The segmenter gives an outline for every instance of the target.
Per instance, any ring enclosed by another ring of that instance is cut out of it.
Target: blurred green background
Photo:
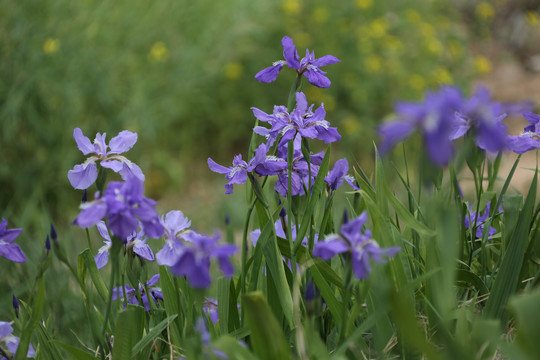
[[[350,1],[294,0],[274,1],[252,0],[69,1],[65,0],[0,0],[0,177],[0,216],[9,220],[9,227],[25,228],[18,241],[30,260],[27,264],[13,264],[1,258],[0,320],[11,318],[11,292],[24,297],[29,290],[50,222],[56,223],[62,245],[74,256],[85,247],[84,232],[69,225],[76,215],[82,192],[71,189],[66,172],[84,159],[71,136],[76,126],[93,140],[96,132],[106,132],[109,139],[125,128],[138,133],[140,139],[126,157],[140,165],[146,175],[146,195],[158,200],[160,213],[179,208],[192,219],[195,227],[209,231],[223,226],[223,218],[227,213],[236,227],[243,220],[243,191],[239,187],[231,198],[223,195],[224,179],[206,169],[207,157],[228,165],[235,153],[246,153],[254,121],[252,105],[270,113],[273,105],[285,104],[294,73],[285,68],[274,84],[259,84],[253,75],[282,57],[281,37],[290,35],[302,57],[307,46],[318,57],[332,53],[343,62],[325,68],[332,83],[331,89],[319,89],[305,82],[304,89],[311,103],[324,103],[328,119],[344,138],[334,149],[370,169],[376,125],[389,115],[397,99],[419,100],[426,89],[454,83],[468,90],[475,78],[488,75],[492,70],[491,46],[501,17],[519,13],[528,28],[537,28],[539,18],[533,2],[479,1],[422,0],[392,1],[360,0]],[[55,263],[48,276],[51,280],[49,293],[63,299],[53,304],[52,320],[70,328],[84,320],[76,287],[61,264]],[[516,48],[496,52],[509,59],[515,58]]]

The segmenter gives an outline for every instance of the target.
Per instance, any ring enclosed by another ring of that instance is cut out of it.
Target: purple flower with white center
[[[4,218],[0,223],[0,256],[12,261],[21,263],[26,262],[26,257],[19,245],[14,243],[15,239],[19,236],[23,229],[19,228],[7,229],[7,222]]]
[[[125,246],[127,252],[132,252],[140,258],[150,262],[154,260],[154,255],[150,247],[146,243],[146,239],[143,232],[139,231],[140,232],[135,232],[128,236]],[[108,263],[109,251],[112,246],[112,242],[107,228],[104,222],[100,221],[97,225],[98,231],[103,238],[105,245],[100,248],[97,255],[95,257],[95,261],[98,269],[102,268]]]
[[[151,298],[155,304],[159,304],[160,301],[163,301],[163,295],[160,288],[155,286],[160,279],[160,275],[156,274],[150,279],[145,283]],[[140,304],[137,298],[136,290],[129,285],[125,285],[126,302],[130,304],[136,305],[140,305]],[[146,294],[145,287],[141,284],[139,284],[139,293],[144,307],[146,311],[150,311],[151,309],[149,302],[148,295]],[[123,300],[124,292],[121,286],[113,289],[113,293],[112,297],[113,301],[118,299]]]
[[[181,241],[182,236],[190,230],[186,230],[191,226],[191,221],[179,210],[169,212],[164,216],[161,217],[161,223],[164,228],[165,245],[163,247],[156,255],[157,263],[161,265],[173,266],[176,262],[178,258],[184,251],[184,247]]]
[[[507,136],[506,127],[501,121],[507,115],[501,112],[501,105],[492,101],[491,96],[488,90],[482,87],[478,89],[462,108],[455,113],[455,121],[449,137],[450,141],[464,136],[467,133],[472,130],[474,134],[476,145],[481,149],[492,152],[497,152],[503,150],[506,146],[506,140]]]
[[[105,217],[107,220],[108,226],[112,233],[126,243],[128,237],[136,231],[141,224],[145,235],[154,238],[162,237],[164,229],[159,220],[159,217],[154,208],[156,204],[154,200],[144,197],[143,192],[143,182],[135,177],[130,177],[124,182],[110,182],[107,187],[103,195],[98,197],[94,201],[81,204],[81,211],[73,223],[83,228],[87,228],[96,224]]]
[[[322,88],[329,88],[332,82],[325,76],[327,74],[320,67],[333,64],[340,62],[340,60],[334,56],[330,55],[326,55],[316,60],[314,52],[310,52],[306,48],[306,56],[300,60],[297,50],[291,38],[286,36],[282,38],[283,55],[285,59],[274,62],[272,66],[264,69],[255,75],[255,79],[261,82],[270,83],[276,80],[279,73],[285,65],[292,69],[296,70],[299,76],[304,75],[312,85]]]
[[[5,343],[8,351],[13,355],[16,353],[20,339],[17,337],[12,335],[13,331],[13,328],[9,322],[0,321],[0,342]],[[31,358],[35,357],[35,351],[31,344],[29,347],[26,358]]]
[[[335,164],[333,169],[329,171],[328,175],[324,179],[332,191],[334,191],[342,185],[344,180],[355,190],[361,190],[354,182],[354,178],[350,175],[347,174],[349,169],[348,163],[346,159],[339,159]]]
[[[323,104],[313,112],[313,105],[308,106],[307,98],[303,92],[296,92],[296,108],[289,114],[283,106],[274,107],[274,114],[270,115],[256,108],[252,108],[255,117],[261,121],[267,122],[271,125],[270,129],[260,126],[254,127],[254,132],[269,139],[267,145],[269,148],[281,134],[282,136],[279,147],[283,147],[285,143],[291,140],[298,134],[303,137],[322,140],[327,144],[338,141],[342,138],[335,127],[330,127],[330,123],[325,119],[326,113]]]
[[[187,241],[183,242],[184,250],[179,256],[174,265],[170,267],[172,273],[177,276],[186,276],[191,286],[195,288],[205,288],[209,286],[211,282],[209,270],[211,258],[216,258],[221,269],[225,276],[230,277],[234,272],[234,268],[229,258],[235,254],[237,250],[235,245],[225,244],[227,245],[217,245],[221,235],[216,233],[214,236],[208,236],[191,231],[185,234],[183,238]]]
[[[145,177],[138,165],[132,162],[120,154],[128,151],[133,147],[137,140],[137,134],[126,130],[121,132],[110,140],[109,144],[106,143],[106,133],[102,134],[98,133],[93,143],[85,136],[80,128],[75,128],[73,136],[80,151],[85,155],[94,154],[86,159],[84,163],[76,165],[73,169],[68,172],[68,178],[72,186],[76,189],[86,189],[92,185],[96,180],[98,175],[98,171],[96,163],[99,161],[101,166],[112,170],[120,174],[124,180],[134,176],[144,181]]]
[[[476,226],[475,229],[476,229],[475,236],[477,239],[482,238],[485,225],[485,222],[489,215],[491,202],[487,202],[483,215],[478,214],[478,217],[476,211],[474,211],[475,208],[473,204],[469,208],[468,214],[465,216],[464,223],[465,228],[470,230],[471,226]],[[496,233],[496,229],[494,227],[490,227],[488,234],[488,241]],[[502,211],[502,208],[499,208],[499,211]]]
[[[399,247],[380,248],[378,244],[372,237],[371,231],[367,228],[363,229],[364,225],[367,221],[367,213],[363,212],[360,216],[341,226],[340,234],[333,234],[326,236],[324,240],[316,244],[312,254],[325,260],[328,260],[340,253],[350,253],[352,257],[352,266],[355,276],[359,279],[364,279],[370,276],[371,270],[370,259],[379,264],[387,262],[385,257],[393,257],[400,251]]]
[[[248,163],[242,159],[242,155],[240,153],[234,157],[233,162],[233,166],[229,168],[223,166],[218,164],[209,157],[207,161],[209,167],[211,171],[218,173],[225,174],[226,179],[230,181],[224,185],[226,195],[227,194],[232,194],[233,190],[233,184],[245,184],[247,180],[247,173],[252,171],[253,169],[249,168]]]
[[[381,149],[381,153],[385,153],[396,144],[411,135],[415,129],[419,129],[423,133],[424,142],[428,155],[435,164],[440,165],[447,164],[451,158],[453,153],[453,147],[450,138],[455,121],[455,112],[463,107],[462,105],[463,101],[460,91],[454,87],[443,87],[439,92],[427,92],[424,102],[420,103],[406,102],[398,103],[395,107],[395,111],[397,115],[397,120],[382,124],[379,128],[379,132],[382,139]]]
[[[535,114],[531,112],[523,112],[522,114],[525,118],[529,124],[519,136],[508,136],[507,141],[508,148],[514,152],[520,154],[533,150],[540,148],[540,115]]]

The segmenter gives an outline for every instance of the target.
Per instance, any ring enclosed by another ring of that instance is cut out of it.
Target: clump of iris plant
[[[372,270],[370,263],[371,260],[379,264],[386,262],[386,257],[393,257],[400,251],[400,247],[381,248],[378,244],[372,237],[371,231],[363,226],[367,221],[367,213],[363,212],[360,216],[342,225],[339,234],[335,234],[327,235],[324,240],[317,243],[312,254],[325,260],[329,260],[338,254],[349,254],[352,260],[352,268],[356,277],[360,279],[368,278]]]
[[[0,256],[12,261],[21,263],[26,261],[26,257],[19,245],[14,243],[15,239],[19,236],[23,229],[19,228],[7,229],[7,222],[4,218],[0,223]]]
[[[320,69],[320,67],[333,64],[341,61],[333,55],[326,55],[316,60],[314,52],[310,52],[306,48],[306,56],[300,59],[296,48],[292,39],[286,36],[282,38],[283,56],[285,60],[280,60],[273,63],[272,66],[264,69],[255,75],[255,79],[261,82],[270,83],[276,80],[279,73],[285,65],[296,71],[299,77],[304,75],[312,85],[322,88],[329,88],[332,82],[325,76],[326,72]]]
[[[143,182],[139,179],[135,177],[131,177],[123,182],[110,182],[102,195],[98,193],[95,200],[81,204],[81,211],[73,223],[83,228],[87,228],[95,225],[103,219],[107,219],[107,224],[112,233],[124,242],[141,226],[146,235],[153,238],[158,238],[162,236],[164,231],[163,227],[155,210],[156,201],[146,198],[143,194]]]
[[[72,186],[76,189],[86,189],[92,185],[96,180],[98,175],[97,161],[103,168],[108,168],[120,174],[124,180],[130,177],[136,177],[142,181],[146,180],[140,167],[123,156],[121,154],[131,149],[137,141],[137,134],[126,130],[121,132],[110,140],[109,144],[106,143],[106,133],[100,134],[98,132],[93,143],[85,136],[80,128],[75,128],[73,135],[78,148],[85,155],[94,154],[89,157],[81,164],[76,165],[73,169],[68,172],[68,178]]]

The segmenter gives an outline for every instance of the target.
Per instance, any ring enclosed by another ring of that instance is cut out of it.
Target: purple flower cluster
[[[125,247],[126,251],[134,254],[140,258],[150,262],[154,260],[154,255],[150,247],[146,243],[146,238],[143,231],[139,231],[133,233],[127,237]],[[103,238],[105,245],[100,248],[97,255],[95,257],[95,261],[98,268],[99,269],[103,268],[108,262],[110,248],[112,247],[112,242],[106,225],[104,221],[97,222],[98,231]]]
[[[500,121],[507,115],[502,112],[501,105],[492,101],[490,94],[485,88],[481,88],[466,102],[458,88],[446,86],[436,92],[427,92],[424,101],[420,103],[406,102],[398,103],[395,108],[398,119],[380,126],[379,131],[382,138],[381,152],[386,152],[397,143],[408,137],[416,130],[422,132],[426,150],[433,163],[440,165],[445,165],[451,160],[453,153],[453,141],[470,133],[478,147],[489,152],[497,152],[506,148],[507,144],[506,126]]]
[[[19,236],[23,229],[18,228],[12,229],[7,229],[7,222],[4,218],[0,223],[0,256],[8,259],[14,262],[26,262],[26,257],[19,245],[14,243],[15,239]]]
[[[478,214],[474,209],[474,205],[471,205],[467,214],[464,219],[464,224],[465,228],[471,230],[471,226],[475,226],[476,231],[475,234],[475,238],[479,239],[482,238],[485,225],[485,222],[489,216],[490,212],[490,208],[491,202],[487,202],[483,215]],[[490,227],[488,234],[488,240],[496,233],[496,229],[494,227]],[[502,207],[498,210],[502,211]]]
[[[328,260],[340,253],[350,253],[352,260],[352,266],[355,276],[360,279],[364,279],[370,276],[371,270],[370,259],[379,264],[386,262],[385,257],[393,257],[400,251],[399,247],[380,248],[378,244],[372,237],[370,229],[363,229],[364,225],[367,221],[367,213],[363,212],[360,216],[342,225],[340,230],[340,234],[334,234],[326,236],[324,240],[317,243],[313,251],[313,255],[321,258],[324,260]]]
[[[255,79],[261,82],[270,83],[276,80],[279,73],[285,65],[292,69],[296,70],[299,76],[304,75],[312,85],[322,88],[328,88],[331,84],[330,80],[325,75],[327,74],[319,67],[334,64],[341,61],[332,55],[326,55],[316,60],[314,52],[310,52],[306,48],[306,56],[300,59],[296,48],[291,38],[286,36],[282,38],[283,56],[285,60],[280,60],[273,63],[272,66],[264,69],[255,75]]]
[[[162,237],[164,229],[159,220],[159,217],[154,208],[156,204],[154,200],[144,197],[143,192],[143,182],[139,179],[135,177],[130,177],[124,182],[110,182],[102,195],[97,194],[96,200],[81,204],[81,211],[73,223],[79,226],[85,228],[95,225],[100,221],[105,218],[109,228],[113,234],[125,242],[141,225],[145,235],[154,238]]]
[[[140,305],[138,300],[137,295],[136,289],[128,285],[125,285],[124,290],[122,287],[118,287],[113,289],[112,299],[115,300],[119,299],[123,300],[124,291],[125,289],[126,298],[126,302],[130,304],[136,305]],[[160,275],[156,274],[150,279],[146,282],[146,286],[148,290],[150,297],[155,304],[157,304],[161,301],[163,301],[163,295],[160,288],[155,286],[160,279]],[[138,289],[141,300],[146,311],[150,311],[151,309],[148,296],[146,293],[145,287],[141,284],[139,284],[139,289]]]
[[[98,175],[98,169],[96,164],[99,160],[100,166],[110,169],[120,174],[124,180],[130,177],[136,177],[142,181],[146,180],[141,169],[135,164],[120,154],[126,152],[132,148],[137,140],[137,134],[126,130],[121,132],[115,137],[110,140],[109,144],[106,143],[106,134],[97,133],[93,143],[85,136],[80,128],[75,128],[73,136],[80,151],[85,155],[94,154],[86,159],[84,163],[76,165],[73,169],[68,172],[68,178],[72,186],[76,189],[86,189],[92,185],[96,180]]]
[[[13,355],[16,353],[20,339],[17,337],[12,335],[13,331],[13,328],[9,322],[0,321],[0,342],[5,343],[8,351]],[[27,354],[26,358],[31,358],[35,357],[35,352],[34,348],[30,344]],[[2,360],[5,359],[7,358],[2,358]]]

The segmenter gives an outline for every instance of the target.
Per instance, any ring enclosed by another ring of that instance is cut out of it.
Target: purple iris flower
[[[84,135],[80,128],[75,128],[73,135],[79,149],[84,155],[94,154],[86,159],[84,163],[76,165],[73,169],[68,172],[68,178],[72,186],[76,189],[86,189],[92,185],[97,179],[98,173],[96,162],[99,161],[101,166],[112,170],[120,174],[125,181],[129,177],[135,176],[144,182],[145,177],[138,165],[132,162],[120,154],[124,153],[131,149],[137,140],[137,134],[126,130],[122,131],[115,137],[111,139],[108,145],[105,141],[106,137],[106,133],[101,134],[97,133],[94,143],[91,143],[90,139]]]
[[[317,176],[320,165],[324,156],[324,152],[310,155],[310,166],[303,156],[301,150],[301,137],[297,136],[293,142],[294,149],[291,179],[291,193],[293,196],[305,194],[304,184],[309,184],[309,177],[312,177],[312,184],[314,183],[313,179]],[[288,168],[278,172],[278,178],[275,185],[275,189],[281,196],[286,197],[288,189]],[[278,147],[278,157],[283,158],[287,157],[287,150],[290,143],[286,143],[283,147]],[[311,174],[309,171],[311,168]]]
[[[218,304],[217,300],[209,297],[207,297],[203,305],[203,312],[207,314],[214,325],[215,326],[219,318],[218,315]]]
[[[347,174],[349,169],[348,163],[346,159],[339,159],[335,164],[333,169],[329,171],[328,175],[324,179],[332,191],[336,190],[338,188],[342,185],[344,180],[355,190],[361,190],[354,182],[354,178],[350,175]]]
[[[148,236],[154,238],[162,237],[164,230],[159,220],[159,217],[154,208],[156,204],[154,200],[144,197],[143,192],[143,182],[135,177],[130,177],[124,182],[110,182],[107,187],[102,196],[98,196],[94,201],[81,204],[81,211],[73,223],[83,228],[87,228],[96,224],[105,217],[112,233],[126,243],[128,237],[135,232],[136,232],[141,223],[144,233]]]
[[[17,337],[12,335],[13,331],[13,328],[9,322],[0,321],[0,342],[4,342],[6,346],[8,351],[13,355],[16,353],[20,339]],[[34,348],[30,344],[27,354],[26,358],[31,358],[35,357],[35,352]]]
[[[489,215],[491,202],[487,202],[483,215],[478,214],[474,211],[475,207],[473,204],[469,208],[468,214],[465,216],[464,223],[466,229],[470,229],[471,225],[476,225],[476,231],[475,235],[477,239],[482,238],[485,225],[485,222]],[[494,227],[490,227],[488,235],[488,241],[496,233],[496,229]],[[502,208],[499,208],[499,211],[502,211]]]
[[[154,255],[150,247],[146,243],[146,237],[144,236],[144,232],[140,231],[139,232],[135,232],[128,236],[125,247],[127,252],[132,252],[140,258],[149,261],[154,261]],[[109,251],[112,246],[112,242],[107,228],[104,222],[100,221],[97,225],[98,231],[103,238],[105,245],[100,248],[97,255],[95,257],[95,261],[98,269],[102,268],[108,263]]]
[[[191,226],[191,222],[181,211],[177,210],[168,212],[166,215],[161,217],[161,223],[165,230],[164,229],[165,244],[161,250],[156,254],[157,262],[160,265],[173,266],[185,249],[181,241],[182,236],[190,230],[186,230]]]
[[[379,264],[387,262],[384,257],[393,257],[400,251],[399,247],[380,248],[378,244],[372,237],[371,230],[362,228],[367,221],[367,213],[363,212],[360,216],[341,226],[340,234],[334,234],[326,236],[324,241],[317,243],[313,251],[313,255],[321,258],[324,260],[328,260],[338,254],[347,252],[351,253],[352,259],[352,266],[355,276],[360,279],[364,279],[370,276],[371,270],[370,259]]]
[[[191,231],[185,234],[183,238],[185,239],[183,252],[178,257],[176,262],[170,269],[174,275],[187,277],[191,286],[195,288],[205,288],[210,285],[211,279],[209,271],[210,263],[210,258],[216,258],[223,273],[229,278],[234,272],[234,268],[230,261],[230,257],[236,253],[237,249],[235,245],[225,244],[227,245],[217,245],[220,235],[208,236]]]
[[[397,115],[397,120],[384,124],[379,127],[379,132],[382,139],[381,152],[385,153],[396,144],[411,135],[414,130],[418,129],[422,132],[425,146],[429,156],[434,163],[438,165],[443,165],[448,163],[453,153],[453,148],[450,138],[455,121],[455,112],[462,108],[463,99],[459,90],[455,87],[444,87],[437,92],[427,92],[424,102],[420,103],[406,102],[398,103],[395,107],[395,111]]]
[[[522,114],[525,118],[529,124],[529,125],[525,127],[521,135],[517,136],[508,136],[507,140],[508,148],[514,152],[520,154],[524,153],[528,151],[540,148],[540,115],[535,114],[531,112],[523,112]]]
[[[233,162],[233,166],[229,168],[218,164],[210,158],[208,158],[208,165],[211,170],[217,173],[225,174],[226,179],[230,181],[224,186],[227,194],[231,194],[233,191],[233,184],[244,184],[247,180],[248,174],[254,171],[262,176],[275,174],[279,171],[288,167],[286,161],[278,157],[267,155],[267,144],[261,144],[255,151],[255,155],[248,163],[242,159],[240,154],[235,156]]]
[[[155,286],[160,279],[160,275],[156,274],[150,279],[146,283],[147,288],[154,303],[157,304],[161,301],[163,301],[163,295],[160,288]],[[136,290],[129,285],[125,285],[125,292],[127,299],[126,298],[127,303],[135,305],[140,305],[137,297]],[[143,285],[139,283],[139,293],[144,307],[146,311],[150,311],[151,308],[149,302],[148,296]],[[119,299],[123,300],[124,293],[122,287],[118,287],[113,289],[112,299],[115,300]]]
[[[501,121],[507,115],[501,112],[501,105],[492,101],[491,96],[488,90],[482,87],[478,89],[462,108],[455,113],[455,121],[451,132],[449,136],[450,141],[464,136],[467,133],[472,130],[474,134],[476,145],[481,149],[492,152],[497,152],[503,150],[506,146],[506,140],[507,136],[506,127]]]
[[[299,75],[304,75],[312,85],[322,88],[328,88],[331,84],[330,80],[325,76],[326,72],[322,71],[319,67],[334,64],[341,61],[332,55],[326,55],[316,60],[314,52],[310,52],[306,48],[306,56],[300,60],[297,50],[291,38],[286,36],[282,38],[283,55],[285,59],[274,62],[271,67],[266,68],[256,74],[254,78],[261,82],[270,83],[276,80],[279,73],[283,68],[285,64],[290,68],[295,70]]]
[[[23,229],[19,228],[7,229],[7,222],[4,218],[0,223],[0,256],[12,261],[21,263],[26,261],[26,257],[19,245],[14,243],[15,239],[19,236]]]
[[[336,127],[330,127],[330,123],[325,119],[326,113],[323,104],[313,112],[313,105],[308,106],[307,98],[303,92],[296,92],[296,108],[289,114],[284,106],[276,106],[272,115],[266,113],[256,108],[252,108],[255,117],[261,121],[269,123],[270,129],[260,126],[254,127],[254,132],[269,139],[267,145],[269,148],[280,135],[282,135],[279,148],[292,139],[298,134],[305,138],[318,139],[323,141],[327,144],[342,139]]]

